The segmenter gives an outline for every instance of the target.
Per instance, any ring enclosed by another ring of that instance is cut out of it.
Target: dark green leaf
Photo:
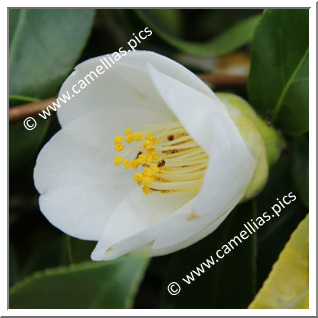
[[[38,273],[25,279],[10,290],[10,309],[16,308],[21,309],[33,308],[46,309],[87,309],[132,308],[135,295],[142,278],[148,262],[147,256],[135,254],[130,256],[123,257],[115,261],[105,262],[97,262],[84,263],[67,267],[62,267]]]
[[[220,35],[206,43],[196,43],[183,40],[175,36],[175,32],[165,24],[165,20],[167,17],[156,9],[149,9],[145,10],[136,10],[138,15],[146,25],[168,43],[184,52],[195,55],[204,56],[215,56],[225,54],[231,52],[249,42],[260,16],[258,15],[250,17],[230,28]]]
[[[192,246],[173,255],[171,265],[168,270],[164,286],[163,303],[163,308],[246,308],[253,298],[256,292],[256,252],[255,248],[256,240],[256,234],[252,235],[236,247],[231,252],[209,269],[205,269],[205,273],[198,277],[189,285],[181,279],[200,266],[200,264],[211,256],[216,260],[215,252],[235,236],[239,235],[242,230],[245,230],[244,223],[248,222],[251,218],[255,219],[256,212],[254,204],[250,201],[237,207],[215,232],[214,232],[206,238]],[[178,295],[171,296],[167,291],[167,285],[171,282],[178,282],[182,289]]]
[[[59,87],[62,82],[71,70],[79,56],[88,38],[92,24],[94,14],[94,10],[88,9],[81,10],[77,9],[10,9],[9,12],[9,72],[10,76],[9,81],[10,95],[24,95],[42,98],[56,95]]]
[[[309,144],[308,139],[304,136],[295,138],[293,142],[292,157],[291,172],[292,170],[292,179],[295,187],[303,203],[309,208]]]
[[[301,134],[308,131],[309,119],[309,61],[308,57],[309,51],[309,11],[304,9],[274,9],[265,11],[259,24],[256,29],[252,42],[251,53],[251,68],[248,81],[248,90],[250,101],[255,108],[264,113],[269,111],[272,112],[272,119],[276,126],[288,134],[295,135]]]

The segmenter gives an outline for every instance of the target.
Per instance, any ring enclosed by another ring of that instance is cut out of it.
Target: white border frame
[[[127,1],[116,1],[115,5],[107,4],[107,8],[116,8],[120,7],[129,8],[141,7],[146,8],[150,7],[163,8],[173,7],[178,8],[240,8],[281,8],[288,7],[311,8],[309,12],[310,20],[310,52],[309,56],[310,66],[310,79],[309,83],[310,91],[310,138],[309,142],[310,148],[310,179],[310,216],[310,266],[309,273],[310,277],[309,296],[310,309],[273,309],[269,310],[263,309],[238,309],[233,310],[227,309],[197,309],[193,310],[185,309],[180,310],[160,309],[99,309],[91,310],[87,309],[73,310],[52,309],[40,310],[24,309],[26,310],[7,309],[8,292],[6,287],[8,266],[6,261],[1,263],[1,295],[0,310],[1,316],[115,316],[164,316],[168,315],[175,316],[286,316],[307,316],[316,315],[316,192],[316,79],[316,15],[317,5],[315,1],[258,1],[256,6],[256,1],[221,1],[222,7],[219,1],[211,2],[196,0],[195,7],[188,2],[186,6],[184,1],[166,0],[149,2],[137,0],[133,2],[134,7],[131,6],[132,2]],[[25,7],[25,1],[3,1],[1,8],[1,36],[2,42],[7,42],[8,23],[7,18],[7,7]],[[1,203],[8,202],[8,185],[4,178],[5,174],[8,180],[8,162],[3,155],[1,168],[2,182],[7,189],[7,192],[1,190]],[[2,210],[1,221],[2,228],[1,235],[2,251],[7,255],[7,216]],[[51,1],[47,7],[62,8],[71,8],[82,3],[66,0]],[[6,144],[8,149],[8,126],[8,121],[6,125],[1,125],[1,144],[3,148]],[[83,8],[105,8],[105,1],[90,0],[90,7],[80,7]],[[29,7],[43,7],[43,1],[36,1],[32,0],[27,3]],[[8,53],[6,58],[2,55],[2,70],[7,69]],[[2,96],[7,96],[8,88],[8,80],[6,85],[1,86]],[[1,120],[8,119],[7,111],[3,104]],[[207,3],[211,7],[206,7]]]

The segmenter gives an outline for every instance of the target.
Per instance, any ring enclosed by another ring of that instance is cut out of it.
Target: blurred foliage
[[[259,19],[259,15],[250,17],[227,30],[216,38],[203,44],[197,44],[193,42],[185,41],[176,37],[179,33],[181,23],[179,22],[180,18],[179,11],[175,10],[168,10],[169,14],[167,16],[165,8],[161,10],[155,9],[151,9],[147,10],[136,10],[141,19],[163,39],[173,46],[187,53],[202,56],[215,56],[229,53],[247,43],[253,34],[254,29]],[[172,18],[178,23],[168,24],[166,21]]]
[[[308,216],[302,221],[294,232],[280,255],[278,260],[274,265],[272,271],[259,292],[249,307],[251,309],[263,308],[268,309],[278,308],[305,309],[309,308],[309,217]]]
[[[154,51],[189,65],[193,72],[216,72],[219,67],[228,74],[248,69],[251,54],[251,67],[247,88],[229,85],[221,89],[244,97],[269,124],[281,130],[286,140],[286,146],[279,160],[271,169],[267,185],[256,199],[238,206],[214,233],[192,246],[167,256],[153,258],[150,262],[142,255],[131,255],[106,263],[94,263],[89,259],[96,242],[82,241],[65,235],[50,224],[39,211],[38,196],[33,184],[33,169],[38,150],[60,128],[55,115],[52,119],[39,121],[36,130],[26,132],[22,122],[12,123],[9,128],[10,184],[9,249],[10,308],[247,308],[266,279],[293,231],[308,212],[309,195],[308,74],[308,10],[296,10],[206,9],[202,10],[184,9],[101,9],[97,10],[85,9],[9,9],[9,69],[10,107],[57,95],[60,86],[76,64],[91,57],[115,51],[120,47],[128,49],[127,42],[147,25],[154,33],[139,45],[137,49]],[[242,229],[243,224],[269,210],[276,201],[292,191],[298,199],[283,210],[280,217],[274,218],[225,258],[190,285],[184,287],[180,295],[172,296],[166,290],[168,282],[180,280]]]

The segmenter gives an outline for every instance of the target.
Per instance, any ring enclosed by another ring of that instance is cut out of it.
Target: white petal
[[[162,231],[165,235],[166,233],[164,226],[168,222],[178,217],[178,215],[189,216],[193,200],[189,200],[188,196],[180,197],[177,203],[175,196],[159,197],[141,195],[139,191],[134,193],[118,207],[118,209],[113,215],[112,226],[107,226],[102,235],[92,255],[92,260],[108,260],[113,259],[144,246],[149,243],[154,241],[158,235],[158,231]],[[140,209],[144,203],[146,197],[146,201],[145,208]],[[138,200],[143,201],[137,208]],[[156,219],[160,215],[160,221],[156,223]],[[120,233],[116,235],[115,231],[119,229]],[[182,206],[179,210],[175,206]],[[182,227],[184,222],[179,225]],[[111,231],[110,235],[107,230]],[[127,229],[127,234],[124,233]],[[171,207],[169,203],[173,204]],[[175,211],[177,212],[170,214]]]
[[[76,66],[75,70],[65,81],[60,91],[59,96],[68,91],[75,96],[65,104],[61,101],[61,106],[58,110],[58,117],[61,125],[63,126],[75,119],[87,113],[101,109],[122,106],[127,106],[151,108],[168,116],[171,116],[171,112],[165,105],[151,82],[147,68],[147,63],[151,63],[156,66],[160,67],[169,75],[196,89],[206,95],[213,97],[214,93],[194,74],[178,63],[166,57],[152,52],[142,51],[131,52],[124,56],[109,69],[104,68],[105,72],[99,76],[96,70],[97,66],[103,66],[102,61],[105,63],[104,58],[108,59],[107,55],[94,58],[86,61]],[[89,80],[90,84],[78,94],[73,94],[72,89],[73,85],[77,85],[75,89],[79,90],[79,82],[85,80],[85,78]],[[86,76],[91,73],[93,80]],[[98,78],[93,75],[92,71],[94,71]]]
[[[129,243],[123,248],[128,251],[138,247],[131,247],[134,241],[133,237],[137,234],[137,240],[142,246],[155,239],[154,225],[159,223],[174,212],[177,211],[189,201],[190,201],[193,196],[186,194],[173,195],[164,196],[160,195],[156,196],[146,195],[142,193],[141,188],[136,188],[135,191],[131,192],[117,208],[109,219],[101,237],[92,255],[93,260],[103,260],[109,255],[120,252],[120,249],[114,248],[111,254],[107,252],[107,249],[112,247],[128,238]]]
[[[225,104],[215,95],[209,97],[195,89],[175,79],[170,77],[154,68],[152,65],[148,64],[149,73],[154,84],[159,93],[166,104],[173,112],[184,127],[205,151],[209,154],[212,136],[208,130],[211,125],[210,120],[213,117],[219,114],[225,118],[229,118]],[[234,125],[230,119],[228,121],[228,125]]]
[[[42,194],[40,198],[40,206],[41,210],[51,223],[68,234],[83,239],[98,240],[110,215],[125,196],[135,189],[135,183],[132,179],[133,171],[114,166],[113,159],[116,154],[113,149],[113,140],[116,135],[121,135],[126,128],[136,125],[144,124],[144,121],[159,122],[167,121],[168,119],[154,111],[142,110],[142,116],[140,108],[126,108],[106,109],[88,114],[79,118],[63,128],[48,142],[39,154],[34,171],[34,179],[37,190]]]
[[[215,95],[212,90],[201,80],[193,73],[182,65],[175,61],[169,58],[159,54],[153,52],[145,51],[134,51],[136,52],[131,52],[120,61],[123,65],[131,65],[142,69],[148,71],[147,65],[150,64],[156,68],[161,70],[165,74],[187,85],[192,87],[196,90],[210,97],[216,96]]]
[[[58,118],[62,127],[76,119],[88,113],[108,108],[127,107],[138,107],[144,109],[152,109],[167,116],[172,115],[171,111],[167,108],[158,94],[149,78],[149,75],[143,70],[136,68],[132,69],[129,65],[124,67],[119,64],[115,64],[112,68],[107,70],[101,75],[90,84],[77,95],[76,95],[65,104],[61,102],[61,106],[58,110]],[[72,87],[82,80],[88,74],[98,66],[101,65],[100,58],[95,58],[84,62],[76,67],[74,72],[66,79],[60,91],[59,96],[68,91],[72,95]],[[80,88],[76,87],[77,91]]]
[[[113,235],[117,235],[113,232],[108,235],[106,228],[92,254],[92,259],[97,261],[114,259],[132,251],[139,250],[139,249],[148,251],[153,256],[168,254],[188,246],[195,243],[215,230],[224,220],[234,206],[229,210],[224,212],[219,218],[215,219],[209,215],[199,219],[189,221],[188,219],[193,213],[192,207],[194,198],[185,204],[178,210],[172,214],[170,214],[168,206],[166,211],[167,217],[155,224],[151,226],[146,226],[154,222],[153,217],[157,215],[158,211],[152,216],[153,207],[146,211],[151,214],[146,217],[152,221],[150,222],[140,223],[143,218],[134,217],[132,220],[131,215],[136,215],[139,210],[131,212],[131,206],[125,202],[122,206],[122,213],[128,206],[128,211],[125,219],[121,218],[121,226],[125,226],[126,218],[128,224],[132,225],[128,235],[119,235],[114,240]],[[161,235],[170,237],[170,244],[166,247],[162,247],[156,245],[156,239]],[[174,230],[167,227],[169,224],[173,224]],[[132,195],[131,200],[137,202]],[[173,200],[172,196],[166,201]],[[188,231],[193,235],[187,235]],[[117,223],[116,229],[120,228]],[[164,217],[164,212],[160,214]],[[111,231],[111,226],[107,229]],[[157,201],[161,205],[161,201]],[[119,230],[123,233],[123,230]]]
[[[154,256],[166,255],[167,254],[172,253],[181,249],[183,249],[191,245],[196,243],[200,240],[204,238],[216,230],[220,224],[224,221],[231,211],[232,210],[230,210],[225,213],[215,220],[212,221],[209,225],[204,227],[199,231],[197,231],[194,235],[183,241],[174,245],[170,245],[166,247],[162,248],[152,245],[151,248],[148,245],[146,250],[150,251],[151,255]]]

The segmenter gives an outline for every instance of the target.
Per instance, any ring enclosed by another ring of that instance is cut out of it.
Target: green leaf
[[[266,309],[305,309],[309,308],[309,220],[308,216],[302,221],[294,232],[280,255],[278,260],[274,265],[272,271],[259,292],[249,307],[251,309],[257,309],[261,308]]]
[[[9,305],[10,309],[28,309],[32,308],[41,309],[88,309],[131,308],[138,288],[148,263],[148,257],[137,254],[123,257],[115,261],[105,262],[92,262],[58,268],[41,272],[27,278],[12,288],[9,295],[10,299]]]
[[[292,162],[291,167],[292,179],[295,187],[302,201],[306,207],[309,207],[309,143],[308,139],[304,136],[294,139],[292,147]]]
[[[195,280],[189,285],[182,280],[194,270],[203,262],[211,256],[216,260],[216,251],[226,244],[235,236],[239,235],[242,230],[246,230],[244,224],[252,218],[255,220],[256,211],[254,202],[250,201],[235,208],[228,217],[215,232],[199,242],[183,250],[176,253],[172,256],[171,265],[167,272],[163,292],[163,308],[246,308],[253,298],[256,292],[256,234],[252,235],[237,246],[228,254],[218,261],[215,265],[208,269],[199,277],[194,276]],[[182,290],[178,295],[170,295],[167,290],[167,287],[170,282],[178,282]]]
[[[258,21],[260,16],[258,15],[250,17],[238,23],[215,38],[205,43],[196,43],[183,40],[175,36],[175,33],[172,28],[164,24],[167,18],[164,13],[156,9],[148,9],[144,10],[136,10],[137,13],[141,20],[152,30],[164,40],[174,47],[184,52],[195,55],[202,56],[215,56],[225,54],[231,52],[249,42],[252,36],[255,27]]]
[[[78,59],[90,33],[94,15],[94,10],[88,9],[9,9],[9,18],[9,89],[11,95],[24,95],[41,98],[53,96],[57,94],[58,89],[62,82],[72,69],[77,59]]]
[[[251,67],[248,82],[248,92],[251,103],[258,110],[263,113],[268,112],[272,112],[272,119],[275,125],[286,133],[292,135],[298,135],[308,131],[309,125],[309,17],[309,11],[304,9],[274,9],[265,11],[253,37],[251,48]]]

